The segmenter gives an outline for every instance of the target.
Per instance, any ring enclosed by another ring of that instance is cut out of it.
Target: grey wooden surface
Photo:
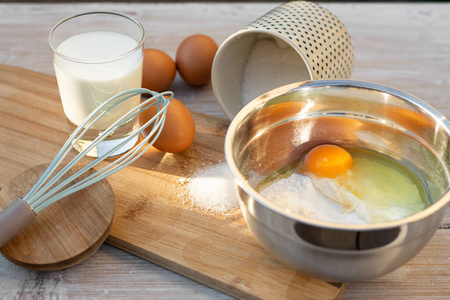
[[[341,3],[325,2],[321,4],[338,16],[350,32],[355,48],[355,64],[351,78],[372,81],[389,85],[408,92],[430,103],[446,116],[450,118],[450,3]],[[54,74],[47,37],[52,26],[62,18],[80,12],[96,10],[115,10],[132,16],[141,21],[146,29],[146,47],[163,50],[173,57],[180,42],[191,34],[202,33],[213,37],[219,44],[237,30],[279,4],[267,2],[261,3],[202,3],[50,3],[44,4],[22,3],[0,3],[0,63],[18,66],[45,73]],[[228,299],[228,296],[108,245],[103,245],[93,257],[79,265],[64,271],[48,272],[39,272],[22,269],[0,257],[0,299],[67,299],[71,298],[98,299],[108,298],[197,299]],[[450,230],[440,229],[420,254],[404,266],[393,272],[370,282],[350,283],[345,292],[342,299],[450,299]],[[195,88],[188,86],[177,76],[172,88],[178,98],[193,110],[224,117],[214,98],[211,85]],[[450,223],[449,209],[443,222]]]

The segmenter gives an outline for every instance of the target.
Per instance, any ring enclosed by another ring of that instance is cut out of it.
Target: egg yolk
[[[353,166],[353,160],[349,152],[341,147],[334,145],[328,144],[324,144],[315,147],[308,152],[305,157],[304,161],[304,165],[307,171],[321,177],[335,178],[336,176],[345,172]]]

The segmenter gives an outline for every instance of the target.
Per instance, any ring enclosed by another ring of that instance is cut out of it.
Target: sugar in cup
[[[112,12],[89,12],[65,18],[53,27],[49,35],[49,43],[52,50],[53,62],[63,108],[71,132],[97,107],[107,100],[123,91],[134,88],[140,88],[142,83],[144,28],[139,22],[125,15]],[[127,112],[140,103],[140,96],[135,96],[113,108],[90,128],[89,132],[74,147],[81,152],[89,146],[95,138]],[[89,152],[87,156],[98,157],[120,144],[138,128],[138,117],[121,126]],[[121,154],[132,148],[138,140],[138,136],[121,147],[113,155]]]
[[[312,2],[304,1],[292,1],[281,5],[270,11],[245,27],[228,37],[220,46],[215,57],[212,69],[212,84],[215,96],[223,112],[231,120],[243,106],[260,95],[275,88],[296,82],[321,79],[345,79],[350,77],[354,61],[352,41],[349,34],[343,23],[336,16],[326,9]]]

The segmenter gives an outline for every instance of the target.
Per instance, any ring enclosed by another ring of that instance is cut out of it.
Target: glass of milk
[[[54,67],[64,112],[69,125],[69,131],[73,131],[96,107],[120,92],[133,88],[140,88],[142,83],[143,47],[145,32],[143,26],[135,20],[122,14],[110,12],[89,12],[67,18],[56,24],[49,34],[49,43],[52,50]],[[79,141],[75,146],[78,151],[82,151],[91,144],[94,139],[122,116],[140,103],[139,95],[125,101],[113,109],[95,123],[84,139]],[[88,156],[96,157],[100,156],[120,143],[138,128],[138,117],[117,129],[106,139],[89,152]],[[116,155],[126,152],[134,146],[137,138],[125,145],[111,155]]]

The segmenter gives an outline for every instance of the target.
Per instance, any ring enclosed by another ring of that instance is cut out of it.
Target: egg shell
[[[160,92],[166,91],[172,83],[176,75],[176,65],[173,59],[169,55],[164,52],[160,50],[154,49],[144,49],[143,68],[143,72],[142,87],[149,89],[153,91]]]
[[[193,142],[195,135],[195,125],[194,120],[190,111],[182,102],[173,97],[167,109],[165,122],[162,130],[158,138],[153,145],[158,150],[171,153],[178,153],[187,149]],[[140,123],[143,124],[152,118],[157,112],[156,106],[152,106],[140,114]],[[153,125],[149,125],[142,133],[144,137],[147,137]]]
[[[188,37],[182,41],[177,50],[176,55],[176,65],[181,77],[189,84],[195,86],[203,85],[209,82],[211,78],[211,73],[213,61],[218,48],[217,44],[211,37],[201,34],[197,34]]]

